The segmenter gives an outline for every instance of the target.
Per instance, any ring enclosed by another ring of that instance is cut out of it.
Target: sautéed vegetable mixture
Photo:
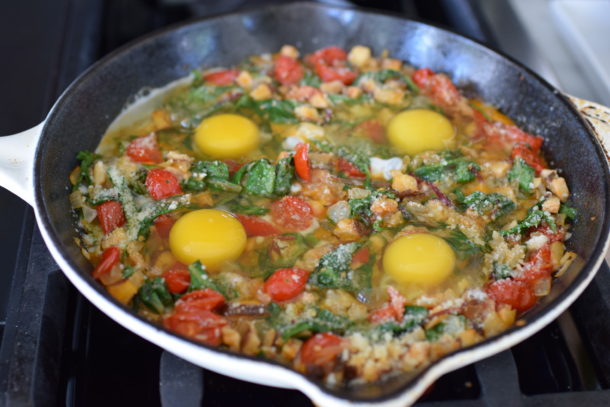
[[[576,211],[565,204],[570,194],[565,179],[547,164],[541,153],[543,138],[522,131],[506,115],[478,100],[465,98],[446,75],[425,68],[416,69],[384,53],[375,58],[366,46],[354,46],[349,52],[333,46],[303,56],[289,44],[275,54],[254,55],[235,67],[195,71],[189,83],[175,86],[151,115],[106,135],[96,153],[79,152],[80,164],[71,175],[73,190],[70,199],[77,219],[81,252],[94,266],[93,275],[117,300],[171,331],[207,345],[278,361],[334,386],[351,386],[405,372],[415,372],[448,353],[504,331],[515,323],[517,316],[536,304],[537,298],[548,294],[554,277],[564,272],[575,256],[563,246]]]

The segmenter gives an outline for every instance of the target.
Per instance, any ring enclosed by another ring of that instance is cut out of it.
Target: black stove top
[[[272,407],[290,404],[294,407],[311,406],[311,402],[299,392],[260,386],[225,377],[189,364],[132,334],[112,321],[89,304],[67,281],[49,254],[36,227],[32,209],[5,190],[0,190],[0,252],[4,262],[0,276],[0,405],[133,406],[203,406],[208,407],[242,405]],[[39,123],[64,88],[91,63],[126,42],[160,27],[190,18],[214,14],[274,1],[252,2],[241,0],[214,2],[191,0],[91,0],[86,2],[67,0],[30,0],[26,2],[4,2],[0,7],[0,85],[0,134],[14,133]],[[584,406],[610,405],[610,345],[610,269],[604,264],[597,277],[578,301],[556,321],[529,340],[496,356],[445,375],[435,383],[417,405],[428,406],[551,406],[578,404]],[[339,0],[328,0],[332,4],[388,10],[446,25],[461,33],[483,40],[487,38],[469,0],[362,0],[350,3]]]

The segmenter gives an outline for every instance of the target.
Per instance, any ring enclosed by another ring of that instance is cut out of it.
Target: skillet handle
[[[29,204],[33,206],[34,200],[34,185],[33,178],[35,153],[38,142],[41,135],[44,122],[30,129],[14,135],[0,137],[0,186],[3,187],[17,195]]]
[[[581,115],[590,125],[605,152],[607,158],[610,162],[610,108],[596,103],[574,97],[566,94],[565,96],[572,102]]]

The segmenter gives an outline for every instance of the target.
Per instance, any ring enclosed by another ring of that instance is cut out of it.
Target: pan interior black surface
[[[524,68],[477,43],[449,32],[421,23],[384,15],[308,4],[293,4],[195,22],[148,37],[104,59],[81,77],[62,96],[49,116],[37,153],[37,203],[45,223],[61,253],[92,284],[97,284],[90,277],[90,266],[74,243],[75,231],[70,214],[68,175],[76,164],[75,157],[78,151],[95,149],[103,133],[128,100],[142,89],[159,87],[186,75],[195,67],[229,66],[249,55],[277,51],[283,44],[294,44],[306,53],[330,45],[337,45],[348,49],[355,44],[369,45],[376,54],[387,48],[392,55],[417,67],[428,67],[447,74],[470,96],[476,95],[500,108],[526,130],[545,137],[545,155],[554,167],[563,169],[572,193],[571,204],[579,210],[579,219],[574,225],[569,246],[581,257],[554,286],[551,294],[527,315],[526,319],[538,318],[560,300],[575,282],[591,271],[587,260],[601,251],[600,240],[607,232],[606,209],[608,205],[608,172],[600,152],[577,113],[550,87]],[[404,388],[412,377],[403,374],[381,385],[371,384],[349,392],[339,391],[340,396],[351,398],[375,398],[388,396]]]

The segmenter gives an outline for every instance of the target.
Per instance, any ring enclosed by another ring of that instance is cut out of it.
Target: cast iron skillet
[[[295,3],[191,22],[146,37],[108,56],[89,69],[64,92],[42,124],[26,132],[0,140],[0,184],[18,194],[34,207],[39,226],[51,253],[66,275],[85,297],[116,321],[137,334],[179,356],[201,366],[241,379],[274,386],[296,388],[307,394],[315,403],[325,406],[345,406],[354,403],[379,406],[399,406],[414,402],[430,383],[444,373],[501,351],[527,338],[549,323],[571,304],[594,276],[608,242],[609,220],[609,171],[602,145],[568,99],[526,68],[474,41],[429,25],[392,16],[304,3]],[[428,67],[448,74],[461,89],[499,107],[527,131],[545,137],[545,153],[552,166],[563,169],[572,193],[571,204],[580,211],[567,246],[580,255],[566,274],[556,281],[550,294],[521,318],[525,323],[477,345],[446,356],[416,375],[401,374],[386,381],[349,389],[329,389],[319,383],[276,363],[211,348],[178,336],[145,320],[117,302],[91,276],[91,267],[74,243],[74,225],[70,213],[68,175],[76,164],[77,151],[95,149],[103,133],[128,100],[142,89],[159,87],[186,75],[195,67],[229,66],[250,55],[276,51],[284,44],[294,44],[306,53],[332,44],[348,49],[355,44],[369,45],[376,54],[387,48],[393,57],[404,60],[417,67]]]

